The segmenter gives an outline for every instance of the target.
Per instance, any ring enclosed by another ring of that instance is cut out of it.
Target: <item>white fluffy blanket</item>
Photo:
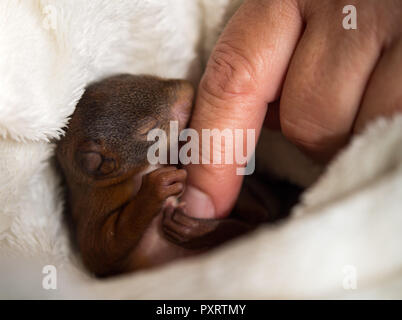
[[[164,267],[107,280],[95,280],[85,272],[70,245],[62,217],[63,201],[60,192],[60,183],[52,163],[53,146],[50,141],[59,136],[87,84],[96,79],[118,72],[142,73],[198,80],[204,59],[215,39],[224,15],[236,5],[227,0],[157,0],[120,1],[98,0],[85,1],[57,0],[1,0],[0,5],[0,289],[0,298],[297,298],[402,298],[402,116],[389,120],[379,119],[362,135],[355,138],[350,145],[309,188],[290,218],[282,224],[262,227],[253,233],[205,255],[172,263]],[[305,185],[310,185],[320,173],[303,156],[273,133],[265,133],[261,150],[267,156],[263,161],[265,169]],[[42,286],[44,265],[55,265],[57,272],[57,290],[45,290]]]

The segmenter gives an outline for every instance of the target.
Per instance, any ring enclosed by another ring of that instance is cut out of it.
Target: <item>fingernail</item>
[[[215,217],[215,209],[213,203],[211,199],[207,194],[195,187],[188,185],[182,199],[182,200],[186,202],[186,213],[190,216],[197,218],[210,219]]]

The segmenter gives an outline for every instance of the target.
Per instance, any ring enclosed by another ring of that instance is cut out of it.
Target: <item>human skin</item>
[[[380,116],[389,116],[402,110],[402,95],[399,86],[402,81],[402,0],[335,0],[331,1],[303,0],[246,0],[231,19],[222,33],[209,59],[207,67],[199,86],[190,126],[199,132],[204,128],[255,129],[257,137],[264,123],[280,129],[285,137],[314,159],[325,163],[333,157],[349,140],[353,134],[361,132],[368,122]],[[188,209],[189,214],[205,218],[228,216],[240,189],[242,177],[235,174],[236,165],[190,164],[187,168],[189,186],[184,196],[185,201],[191,205]],[[354,5],[357,10],[357,30],[344,30],[342,23],[345,15],[342,11],[345,5]],[[225,152],[222,147],[222,160]]]

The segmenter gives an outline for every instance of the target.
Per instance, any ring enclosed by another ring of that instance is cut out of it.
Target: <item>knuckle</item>
[[[179,192],[181,192],[183,190],[184,186],[184,184],[182,183],[177,183],[175,187],[175,189]]]
[[[332,146],[331,140],[338,135],[334,132],[324,125],[310,119],[306,117],[297,117],[292,115],[285,115],[281,116],[281,129],[284,136],[291,142],[298,146],[308,150],[315,151],[319,151],[328,147]]]
[[[169,175],[163,174],[159,176],[158,182],[163,185],[165,185],[169,184],[169,177],[170,179]]]
[[[341,107],[344,103],[340,98],[332,95],[329,98],[326,92],[318,89],[314,90],[312,85],[305,85],[305,83],[295,82],[287,87],[281,99],[280,110],[280,124],[283,135],[291,142],[305,150],[319,153],[329,151],[337,146],[344,137],[350,130],[352,126],[348,122],[351,117],[351,110],[348,111]],[[297,92],[296,88],[304,88]]]
[[[227,41],[221,41],[214,50],[209,60],[207,71],[201,83],[201,87],[206,94],[215,98],[224,99],[228,97],[249,94],[256,89],[256,74],[254,66],[256,60],[253,58],[253,63],[248,59],[246,54],[243,49],[239,48]]]

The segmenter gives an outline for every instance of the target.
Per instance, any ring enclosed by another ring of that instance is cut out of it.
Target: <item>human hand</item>
[[[219,39],[212,53],[199,87],[196,103],[190,126],[200,133],[203,128],[255,129],[258,137],[267,111],[267,104],[281,98],[277,120],[284,135],[316,160],[327,161],[348,141],[352,133],[361,131],[368,122],[379,115],[390,115],[402,108],[402,95],[399,87],[402,82],[402,0],[340,0],[328,1],[306,0],[246,0],[229,22]],[[236,165],[199,165],[188,165],[188,187],[184,197],[190,215],[204,218],[223,217],[229,213],[240,189],[242,177],[235,173]],[[357,30],[347,30],[343,28],[343,8],[347,5],[354,5],[357,10]],[[275,122],[275,108],[268,107],[268,122]]]

